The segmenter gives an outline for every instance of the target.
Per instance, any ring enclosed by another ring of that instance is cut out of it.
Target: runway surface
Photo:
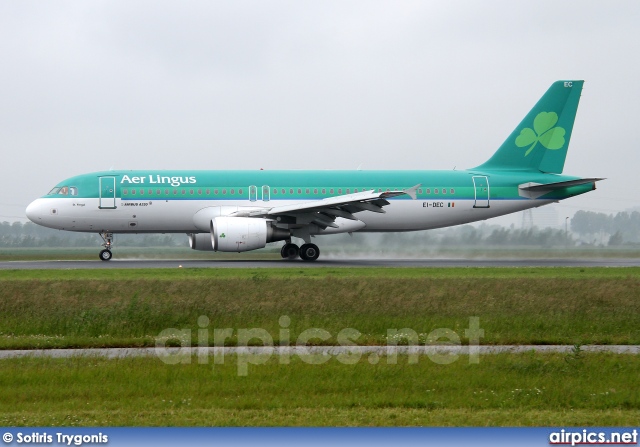
[[[540,353],[563,353],[568,354],[576,352],[576,347],[571,345],[502,345],[500,346],[323,346],[301,347],[293,346],[277,347],[233,347],[185,348],[119,348],[85,349],[7,350],[0,350],[0,359],[4,359],[20,357],[48,357],[53,358],[92,357],[119,358],[156,356],[161,357],[174,357],[178,355],[191,356],[213,356],[217,354],[234,355],[242,354],[249,355],[296,355],[300,356],[313,355],[336,356],[342,354],[368,354],[370,359],[374,356],[417,354],[422,355],[446,354],[467,355],[471,354],[486,355],[506,353],[525,353],[534,351]],[[620,354],[640,355],[640,345],[587,345],[579,347],[580,352],[604,352]]]
[[[640,267],[640,258],[562,259],[408,259],[397,259],[346,258],[319,260],[314,262],[273,260],[121,260],[115,259],[108,262],[88,260],[80,261],[67,260],[55,261],[6,261],[0,262],[0,270],[15,269],[20,270],[43,269],[96,269],[141,268],[145,269],[154,268],[213,268],[306,268],[339,267],[394,267],[398,268],[411,267],[441,268],[448,267],[470,267],[474,268],[489,267]]]

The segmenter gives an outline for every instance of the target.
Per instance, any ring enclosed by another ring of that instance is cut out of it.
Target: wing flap
[[[371,190],[368,191],[332,197],[310,202],[279,206],[272,208],[268,211],[268,214],[274,216],[288,214],[293,212],[298,213],[302,211],[316,211],[322,209],[339,207],[352,204],[365,203],[376,200],[390,198],[406,194],[406,191],[399,191],[377,192]]]
[[[415,200],[417,188],[421,185],[417,185],[406,190],[402,190],[378,192],[372,190],[356,193],[337,196],[314,201],[273,207],[269,209],[255,210],[250,213],[250,217],[264,217],[269,216],[274,217],[288,215],[299,215],[305,213],[316,213],[321,212],[328,214],[327,218],[334,217],[342,217],[354,220],[353,213],[364,211],[384,212],[381,207],[388,205],[389,203],[386,199],[404,195],[408,195]]]

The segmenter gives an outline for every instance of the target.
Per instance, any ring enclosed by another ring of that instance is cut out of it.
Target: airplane
[[[113,236],[119,233],[187,233],[191,249],[222,252],[243,252],[263,248],[267,243],[283,241],[281,258],[291,260],[316,261],[321,251],[311,240],[316,235],[363,232],[398,232],[434,229],[483,220],[553,203],[594,190],[600,178],[583,178],[562,174],[584,80],[555,81],[490,159],[472,169],[451,171],[419,170],[370,171],[363,170],[302,171],[209,171],[113,170],[80,175],[60,182],[45,195],[32,202],[26,209],[26,216],[36,224],[60,230],[98,233],[103,239],[99,260],[112,260]],[[291,238],[302,239],[303,246],[296,245]]]

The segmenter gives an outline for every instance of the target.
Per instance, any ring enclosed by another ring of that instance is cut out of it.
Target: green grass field
[[[0,361],[0,384],[3,394],[0,404],[0,426],[102,426],[106,425],[163,426],[264,426],[287,425],[338,426],[489,426],[502,425],[517,426],[636,425],[640,417],[640,360],[637,356],[599,354],[541,355],[532,353],[517,355],[490,355],[482,357],[479,364],[470,364],[462,357],[450,365],[439,365],[422,356],[417,364],[409,364],[402,356],[397,364],[389,365],[383,360],[374,366],[364,359],[356,365],[344,365],[333,359],[322,365],[309,365],[296,358],[287,366],[272,358],[267,364],[251,366],[247,377],[238,376],[234,357],[228,357],[223,365],[198,364],[195,358],[190,364],[166,365],[155,357],[111,360],[95,358],[49,359],[22,358]]]
[[[227,357],[223,365],[199,364],[195,357],[190,364],[167,365],[155,357],[111,360],[91,357],[65,359],[29,358],[0,360],[0,426],[205,425],[232,426],[292,425],[387,426],[637,425],[640,415],[640,357],[632,355],[588,354],[579,351],[581,343],[640,344],[640,268],[519,268],[433,269],[336,268],[294,269],[193,269],[0,271],[0,349],[65,347],[154,346],[158,334],[166,328],[191,329],[196,347],[198,328],[212,334],[217,327],[234,329],[226,345],[236,345],[238,328],[263,328],[279,343],[282,316],[290,317],[289,336],[292,345],[304,329],[323,328],[333,336],[312,343],[335,344],[340,329],[355,328],[363,334],[355,341],[362,345],[386,345],[388,329],[408,328],[420,334],[420,343],[425,343],[426,334],[438,328],[452,329],[466,342],[464,331],[471,317],[479,317],[483,344],[576,344],[573,354],[506,354],[481,356],[479,364],[470,364],[464,355],[450,365],[435,364],[426,357],[412,365],[401,355],[398,364],[387,364],[384,358],[372,365],[366,355],[356,365],[345,365],[333,359],[323,365],[310,365],[293,356],[291,364],[281,364],[275,356],[264,365],[249,365],[248,376],[238,376],[237,357]],[[210,322],[204,329],[197,324],[202,315]]]
[[[94,270],[0,271],[0,349],[67,347],[104,347],[153,346],[161,331],[171,328],[191,329],[195,345],[199,317],[205,316],[210,320],[206,330],[232,328],[235,334],[225,344],[234,346],[238,329],[264,328],[278,344],[281,316],[290,317],[290,340],[309,328],[321,328],[333,335],[327,340],[312,340],[317,344],[336,344],[336,335],[344,328],[356,328],[362,335],[355,341],[362,345],[386,345],[388,330],[409,328],[419,334],[421,343],[435,328],[453,329],[465,343],[464,331],[471,317],[478,317],[485,334],[482,344],[640,344],[640,268],[605,268],[583,269],[568,268],[422,269],[347,268],[319,269],[152,269]]]

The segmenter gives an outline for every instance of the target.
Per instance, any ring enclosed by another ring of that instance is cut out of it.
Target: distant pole
[[[565,238],[568,244],[568,222],[569,218],[568,215],[565,219]]]

